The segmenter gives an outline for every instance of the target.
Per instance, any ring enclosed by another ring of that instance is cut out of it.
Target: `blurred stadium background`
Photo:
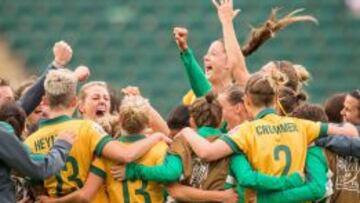
[[[32,74],[39,74],[45,65],[52,60],[52,47],[55,42],[62,39],[70,43],[74,51],[73,59],[69,67],[73,68],[82,63],[90,67],[93,80],[105,80],[115,87],[123,87],[127,85],[139,85],[144,95],[151,98],[153,104],[165,115],[178,102],[190,87],[179,59],[179,53],[172,37],[172,26],[184,26],[190,29],[189,44],[194,49],[198,59],[202,62],[202,57],[213,40],[221,37],[221,28],[215,11],[210,0],[116,0],[61,0],[0,0],[0,64],[1,76],[13,78],[14,85]],[[307,88],[313,102],[321,102],[333,92],[346,91],[359,87],[360,75],[360,20],[346,5],[343,0],[303,0],[299,1],[279,0],[234,0],[235,6],[243,10],[236,20],[236,28],[240,42],[244,43],[249,31],[249,25],[258,26],[265,21],[273,7],[282,7],[282,13],[287,13],[297,8],[306,8],[305,13],[313,15],[319,20],[319,25],[304,23],[291,26],[280,33],[247,59],[248,66],[253,72],[270,60],[279,59],[288,60],[305,65],[314,77]],[[360,0],[353,0],[355,7]]]

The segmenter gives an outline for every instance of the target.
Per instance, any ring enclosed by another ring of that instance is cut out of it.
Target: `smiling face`
[[[341,114],[343,117],[344,121],[349,122],[355,125],[359,125],[360,123],[360,115],[359,108],[360,102],[357,98],[350,96],[352,95],[347,95],[345,98],[343,111],[342,109]]]
[[[215,40],[210,46],[208,50],[208,51],[204,57],[204,63],[205,71],[206,75],[210,82],[214,82],[222,80],[226,78],[227,77],[231,77],[231,73],[229,69],[225,66],[227,66],[227,57],[224,46],[222,42],[218,40]]]
[[[87,87],[83,90],[85,95],[80,101],[79,106],[79,110],[81,113],[83,118],[85,119],[94,120],[99,118],[107,114],[109,114],[110,110],[110,96],[108,91],[106,87],[101,85],[92,85]]]

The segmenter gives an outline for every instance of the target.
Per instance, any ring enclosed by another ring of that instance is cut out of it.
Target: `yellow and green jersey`
[[[91,172],[104,178],[106,182],[106,188],[109,198],[110,202],[117,202],[132,203],[136,202],[141,203],[160,203],[164,202],[164,194],[163,196],[164,189],[162,185],[156,182],[150,181],[139,180],[131,181],[118,181],[113,178],[110,172],[111,168],[115,163],[111,161],[100,158],[97,158],[93,163],[91,167]],[[154,146],[142,157],[135,162],[147,166],[152,166],[162,164],[167,152],[168,147],[165,142],[160,142]],[[118,138],[122,142],[126,145],[130,145],[134,142],[146,137],[143,135],[131,135]]]
[[[278,116],[276,114],[274,109],[266,109],[259,113],[255,120],[246,122],[242,124],[230,132],[228,136],[223,136],[222,139],[231,147],[234,152],[241,151],[246,154],[248,159],[255,170],[270,175],[276,175],[274,176],[286,175],[295,172],[302,172],[304,169],[308,145],[319,136],[326,135],[327,131],[327,125],[319,122],[314,122],[295,118]]]
[[[59,132],[66,130],[76,133],[76,137],[71,150],[69,152],[66,164],[62,170],[56,175],[45,180],[44,185],[48,193],[52,197],[59,197],[70,193],[82,187],[88,175],[91,164],[94,159],[94,155],[100,156],[105,145],[112,140],[99,125],[94,122],[87,120],[74,120],[67,116],[60,116],[55,118],[41,121],[39,130],[34,133],[25,140],[25,144],[30,148],[32,153],[37,154],[47,154],[50,150]],[[103,195],[97,195],[97,197],[107,197]],[[97,202],[101,202],[100,198]]]

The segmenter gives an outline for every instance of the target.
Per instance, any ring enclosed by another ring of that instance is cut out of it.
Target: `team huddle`
[[[294,16],[297,11],[272,24],[267,23],[253,34],[247,45],[241,47],[237,39],[233,21],[240,10],[234,10],[232,0],[213,1],[222,27],[223,38],[212,42],[204,58],[204,69],[199,64],[187,40],[189,32],[185,27],[174,27],[173,35],[180,52],[180,57],[190,82],[191,89],[165,120],[136,86],[130,86],[117,90],[110,87],[103,81],[87,81],[91,70],[81,65],[73,71],[65,68],[72,58],[73,50],[65,41],[56,42],[53,48],[54,60],[39,78],[24,83],[14,92],[5,79],[0,80],[0,161],[0,202],[41,202],[45,203],[66,202],[123,203],[200,202],[280,202],[360,202],[360,89],[334,95],[326,101],[324,106],[310,103],[304,87],[311,75],[304,66],[287,61],[271,61],[254,73],[249,73],[245,58],[257,49],[277,31],[292,23],[303,21],[316,21],[312,16]],[[77,92],[80,81],[84,83]]]

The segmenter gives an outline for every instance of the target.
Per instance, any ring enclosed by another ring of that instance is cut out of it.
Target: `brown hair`
[[[127,131],[124,133],[131,134],[135,134],[139,133],[145,129],[146,129],[148,124],[149,124],[149,119],[147,115],[144,111],[139,108],[133,107],[124,107],[120,109],[120,122],[122,130]]]
[[[305,92],[302,91],[298,92],[295,91],[290,88],[284,86],[279,89],[278,99],[278,103],[277,104],[280,110],[280,115],[286,115],[289,113],[290,113],[297,107],[307,100],[307,96]]]
[[[236,85],[233,85],[225,91],[226,96],[227,100],[231,105],[235,105],[239,103],[243,103],[244,92],[242,87],[240,85],[234,84]]]
[[[220,104],[217,100],[215,94],[211,93],[210,93],[205,96],[206,97],[198,98],[189,108],[190,116],[193,118],[197,127],[201,127],[205,126],[217,128],[221,123],[222,119],[222,108]]]
[[[357,99],[358,103],[358,116],[360,119],[360,89],[357,89],[349,93],[350,96],[356,99]]]
[[[340,93],[333,95],[329,98],[326,101],[324,107],[325,105],[325,109],[326,115],[327,115],[330,122],[339,123],[341,123],[343,120],[343,116],[342,118],[341,112],[344,107],[344,103],[346,95],[345,93]]]
[[[76,97],[76,92],[77,80],[73,73],[73,72],[70,71],[66,69],[59,69],[55,70],[52,70],[48,73],[44,83],[44,87],[46,95],[49,101],[49,104],[50,108],[62,107],[65,108],[69,105],[73,98]]]
[[[328,118],[324,110],[320,105],[310,104],[306,103],[298,107],[292,112],[291,116],[303,119],[305,119],[317,122],[319,121],[322,122],[328,122]]]
[[[26,92],[24,92],[25,90],[33,85],[34,85],[35,82],[37,77],[35,76],[31,76],[30,80],[24,82],[20,84],[20,85],[15,91],[15,100],[21,99],[19,98]]]
[[[275,97],[279,90],[281,86],[285,84],[287,81],[287,77],[279,71],[274,70],[269,73],[258,72],[252,75],[249,79],[246,84],[245,91],[245,93],[249,95],[253,103],[256,107],[269,107],[273,105]]]
[[[0,121],[3,121],[8,123],[12,126],[14,130],[16,135],[20,138],[25,126],[26,115],[24,111],[21,108],[17,106],[15,102],[9,102],[5,104],[0,108]]]
[[[7,82],[9,81],[3,78],[0,78],[0,87],[3,86],[10,86],[9,82]]]
[[[284,86],[288,87],[296,91],[300,90],[305,83],[310,79],[310,74],[306,69],[306,68],[300,65],[296,64],[292,64],[291,62],[287,61],[273,61],[273,62],[278,70],[286,75],[288,79]]]
[[[170,112],[170,113],[167,119],[167,124],[170,129],[175,130],[179,130],[183,128],[188,127],[190,126],[189,122],[190,116],[188,107],[184,105],[180,105],[176,107]]]

